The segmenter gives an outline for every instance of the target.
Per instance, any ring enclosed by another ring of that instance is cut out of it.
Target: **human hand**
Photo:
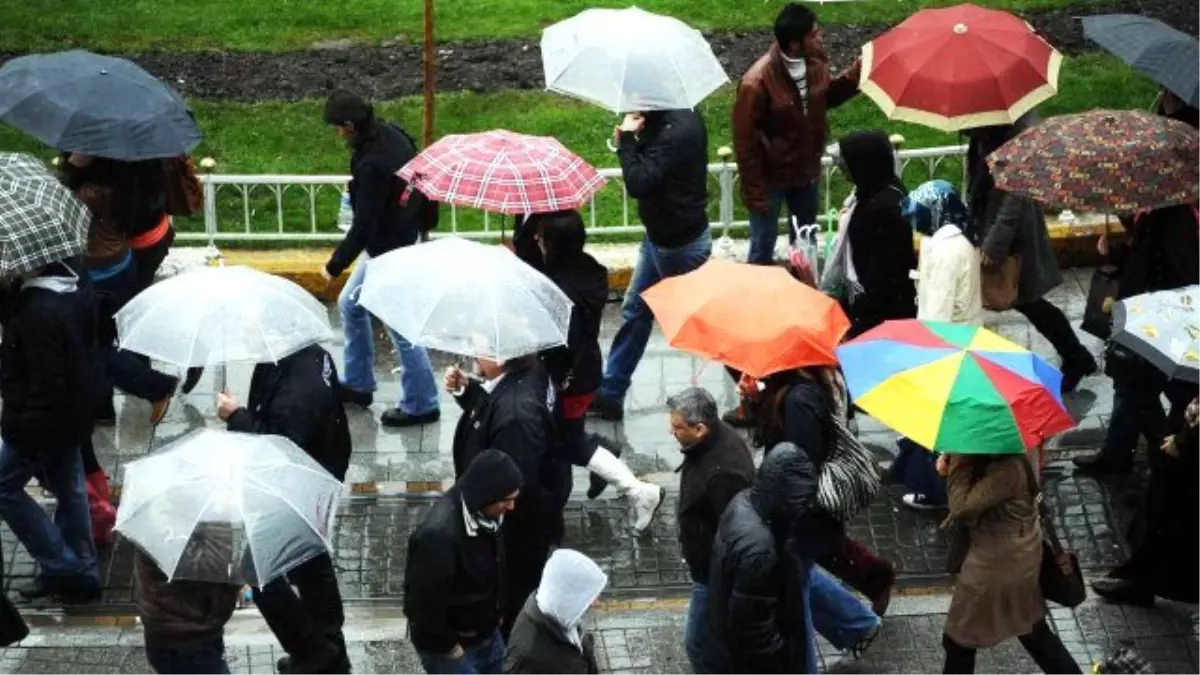
[[[745,399],[753,401],[758,398],[760,391],[758,386],[759,382],[757,379],[747,374],[743,373],[738,381],[737,386],[740,396]]]
[[[943,477],[948,476],[949,470],[949,455],[944,454],[940,454],[936,462],[936,470],[939,475]]]
[[[447,657],[453,660],[458,660],[464,658],[465,654],[464,650],[460,644],[455,644],[454,648],[447,653]]]
[[[237,410],[239,406],[236,398],[227,390],[223,390],[217,394],[217,415],[220,420],[227,420]]]
[[[624,118],[621,124],[618,128],[620,132],[638,133],[644,128],[645,122],[644,116],[640,113],[627,113]]]
[[[456,365],[449,367],[444,376],[444,387],[447,392],[453,394],[465,388],[469,381],[468,376]]]
[[[1098,253],[1102,256],[1108,256],[1110,252],[1109,240],[1107,235],[1102,235],[1098,237],[1096,247]]]
[[[862,58],[858,57],[845,72],[845,75],[854,80],[858,80],[861,78]]]
[[[327,285],[332,283],[335,277],[329,273],[327,267],[322,266],[320,270],[320,274],[322,279]]]
[[[1200,421],[1200,399],[1195,399],[1185,408],[1185,420],[1189,426],[1197,426],[1198,421]]]
[[[1161,446],[1161,450],[1166,454],[1174,458],[1179,458],[1179,453],[1174,436],[1172,435],[1165,438]]]

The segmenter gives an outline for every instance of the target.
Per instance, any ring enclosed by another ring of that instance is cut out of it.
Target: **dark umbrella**
[[[1131,66],[1155,80],[1192,107],[1200,107],[1200,43],[1193,37],[1152,18],[1127,14],[1087,16],[1082,19],[1085,36],[1120,58]]]
[[[59,150],[126,161],[179,156],[189,153],[203,138],[180,95],[160,80],[128,60],[98,55],[83,50],[50,54],[36,54],[13,59],[0,68],[0,120]]]

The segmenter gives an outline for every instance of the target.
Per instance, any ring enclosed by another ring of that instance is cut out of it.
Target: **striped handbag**
[[[844,522],[849,521],[858,511],[869,506],[882,487],[882,476],[870,453],[854,435],[840,416],[834,415],[831,421],[832,431],[832,448],[818,478],[818,502],[821,507]]]

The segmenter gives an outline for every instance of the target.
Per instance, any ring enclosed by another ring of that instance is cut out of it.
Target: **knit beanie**
[[[504,500],[510,494],[522,486],[523,478],[519,468],[512,458],[503,452],[493,449],[488,449],[477,455],[457,482],[465,506],[472,511],[477,511],[488,505]]]
[[[373,107],[359,96],[346,90],[338,89],[333,92],[326,101],[324,112],[324,118],[327,124],[342,125],[348,123],[352,123],[359,126],[373,119]]]

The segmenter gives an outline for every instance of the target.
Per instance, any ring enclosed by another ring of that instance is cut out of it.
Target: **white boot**
[[[663,499],[663,489],[659,486],[641,481],[636,477],[625,463],[603,447],[597,447],[586,468],[607,481],[617,489],[618,493],[628,498],[632,503],[634,514],[633,530],[638,535],[649,526]]]

